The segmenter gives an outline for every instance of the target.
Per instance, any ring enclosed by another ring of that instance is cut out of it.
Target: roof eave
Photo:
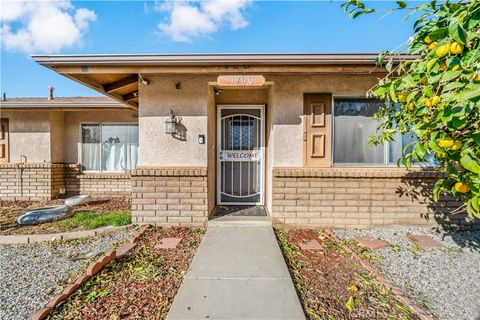
[[[207,65],[357,65],[361,64],[370,65],[374,65],[378,54],[372,53],[366,54],[164,54],[160,55],[140,54],[104,54],[82,55],[35,55],[31,57],[39,64],[49,67],[73,65],[103,65],[107,66],[124,65],[163,66],[161,65],[178,66]],[[411,60],[418,57],[410,54],[404,54],[393,56],[394,62],[398,62],[402,60]]]
[[[69,109],[73,110],[96,109],[100,110],[109,109],[131,109],[123,104],[114,102],[110,103],[84,103],[62,102],[25,102],[5,101],[0,102],[0,107],[5,110],[8,109],[16,109],[14,110],[23,109]]]

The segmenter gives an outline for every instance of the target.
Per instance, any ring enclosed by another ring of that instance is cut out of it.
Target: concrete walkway
[[[237,226],[231,225],[209,227],[196,255],[175,299],[167,318],[171,320],[178,319],[305,319],[304,314],[286,265],[271,226]]]

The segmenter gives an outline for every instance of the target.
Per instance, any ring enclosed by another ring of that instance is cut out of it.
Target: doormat
[[[216,206],[213,213],[214,217],[229,216],[267,216],[266,212],[263,206]]]

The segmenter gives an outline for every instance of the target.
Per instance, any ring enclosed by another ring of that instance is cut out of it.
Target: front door
[[[222,105],[218,107],[217,118],[217,204],[222,205],[263,205],[264,199],[264,105],[247,106],[235,105]]]

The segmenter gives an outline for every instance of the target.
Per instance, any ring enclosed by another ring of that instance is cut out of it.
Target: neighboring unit
[[[138,148],[138,121],[136,111],[114,100],[104,97],[80,97],[66,98],[59,97],[50,100],[46,98],[15,98],[0,102],[0,115],[2,126],[0,137],[0,168],[0,200],[43,200],[57,198],[62,195],[89,194],[95,196],[106,195],[131,196],[131,183],[129,170],[136,167]],[[113,143],[116,138],[122,139],[121,143]]]

